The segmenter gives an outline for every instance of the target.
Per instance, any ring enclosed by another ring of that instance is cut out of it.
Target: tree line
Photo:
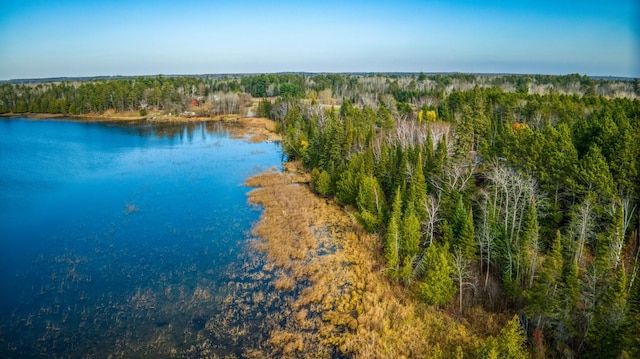
[[[475,88],[500,88],[507,92],[544,95],[554,94],[559,95],[567,94],[593,97],[636,98],[640,95],[640,87],[637,79],[630,81],[597,80],[576,74],[563,76],[519,75],[428,74],[421,73],[403,76],[394,74],[282,74],[237,75],[221,76],[168,76],[88,79],[84,80],[64,79],[54,82],[38,81],[0,84],[0,113],[48,113],[73,115],[86,114],[100,114],[109,110],[117,112],[147,110],[158,110],[175,113],[185,111],[196,98],[202,104],[207,103],[216,108],[216,98],[238,96],[257,98],[276,97],[286,100],[307,99],[317,103],[333,104],[335,100],[349,99],[356,106],[376,107],[382,102],[396,119],[418,115],[417,108],[432,108],[439,107],[437,102],[453,93],[462,92]]]

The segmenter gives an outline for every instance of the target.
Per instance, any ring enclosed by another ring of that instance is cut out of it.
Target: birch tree
[[[471,266],[472,262],[460,248],[454,250],[452,258],[452,270],[454,279],[458,288],[459,306],[459,311],[461,315],[463,311],[463,297],[466,289],[475,289],[474,275],[472,275]]]

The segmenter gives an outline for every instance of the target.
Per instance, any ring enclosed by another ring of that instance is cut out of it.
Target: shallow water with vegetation
[[[217,355],[240,353],[241,337],[250,338],[253,326],[228,325],[224,308],[230,301],[230,290],[237,294],[243,283],[231,279],[237,270],[258,264],[246,264],[256,257],[246,253],[248,233],[261,212],[247,203],[245,178],[282,164],[282,151],[276,143],[255,143],[231,138],[229,130],[219,123],[191,123],[151,125],[147,123],[128,124],[55,120],[34,121],[19,118],[0,120],[0,316],[0,357],[173,357],[198,356],[203,342]],[[229,327],[246,329],[237,333],[225,332]]]

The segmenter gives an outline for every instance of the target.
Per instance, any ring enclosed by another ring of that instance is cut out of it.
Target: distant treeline
[[[176,113],[188,109],[197,100],[199,105],[210,104],[200,111],[217,111],[219,99],[223,94],[248,94],[254,98],[267,97],[280,97],[287,100],[307,98],[329,102],[329,97],[337,100],[348,99],[355,105],[374,105],[382,95],[391,95],[399,105],[400,111],[405,113],[428,102],[437,101],[446,97],[453,91],[468,90],[476,86],[484,88],[498,87],[507,92],[538,94],[576,94],[580,96],[638,97],[638,80],[628,81],[597,80],[576,74],[563,76],[525,75],[423,74],[293,74],[248,75],[124,77],[91,78],[86,80],[72,79],[25,80],[21,83],[5,83],[0,86],[0,113],[49,113],[74,115],[104,112],[110,110],[118,112],[146,110],[150,109]],[[320,99],[319,93],[325,91]],[[243,102],[240,98],[234,102]]]

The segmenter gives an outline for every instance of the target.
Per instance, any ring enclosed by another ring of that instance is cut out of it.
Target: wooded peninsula
[[[316,270],[301,269],[289,263],[297,255],[273,260],[284,270],[274,288],[295,294],[291,278],[325,286],[326,291],[300,291],[289,329],[274,331],[269,339],[277,354],[298,357],[309,355],[306,339],[292,329],[316,331],[323,344],[336,350],[317,351],[318,355],[365,357],[498,358],[559,357],[640,358],[640,145],[640,82],[636,79],[599,79],[586,76],[439,74],[316,74],[286,73],[214,76],[168,76],[19,82],[0,84],[0,115],[52,114],[153,120],[179,118],[261,117],[273,120],[296,179],[284,179],[270,172],[270,181],[281,182],[274,199],[292,183],[313,192],[316,203],[297,192],[286,196],[289,201],[299,195],[315,215],[341,213],[352,219],[349,233],[334,224],[314,231],[334,238],[335,250],[347,253],[332,262],[315,263]],[[372,269],[352,276],[322,266],[360,266]],[[284,209],[268,213],[270,220],[298,221]],[[297,236],[282,236],[288,241],[301,241],[309,225],[299,227],[289,224]],[[258,186],[270,187],[265,178],[254,180]],[[269,210],[267,200],[253,199]],[[309,259],[308,253],[298,254],[298,260]]]

